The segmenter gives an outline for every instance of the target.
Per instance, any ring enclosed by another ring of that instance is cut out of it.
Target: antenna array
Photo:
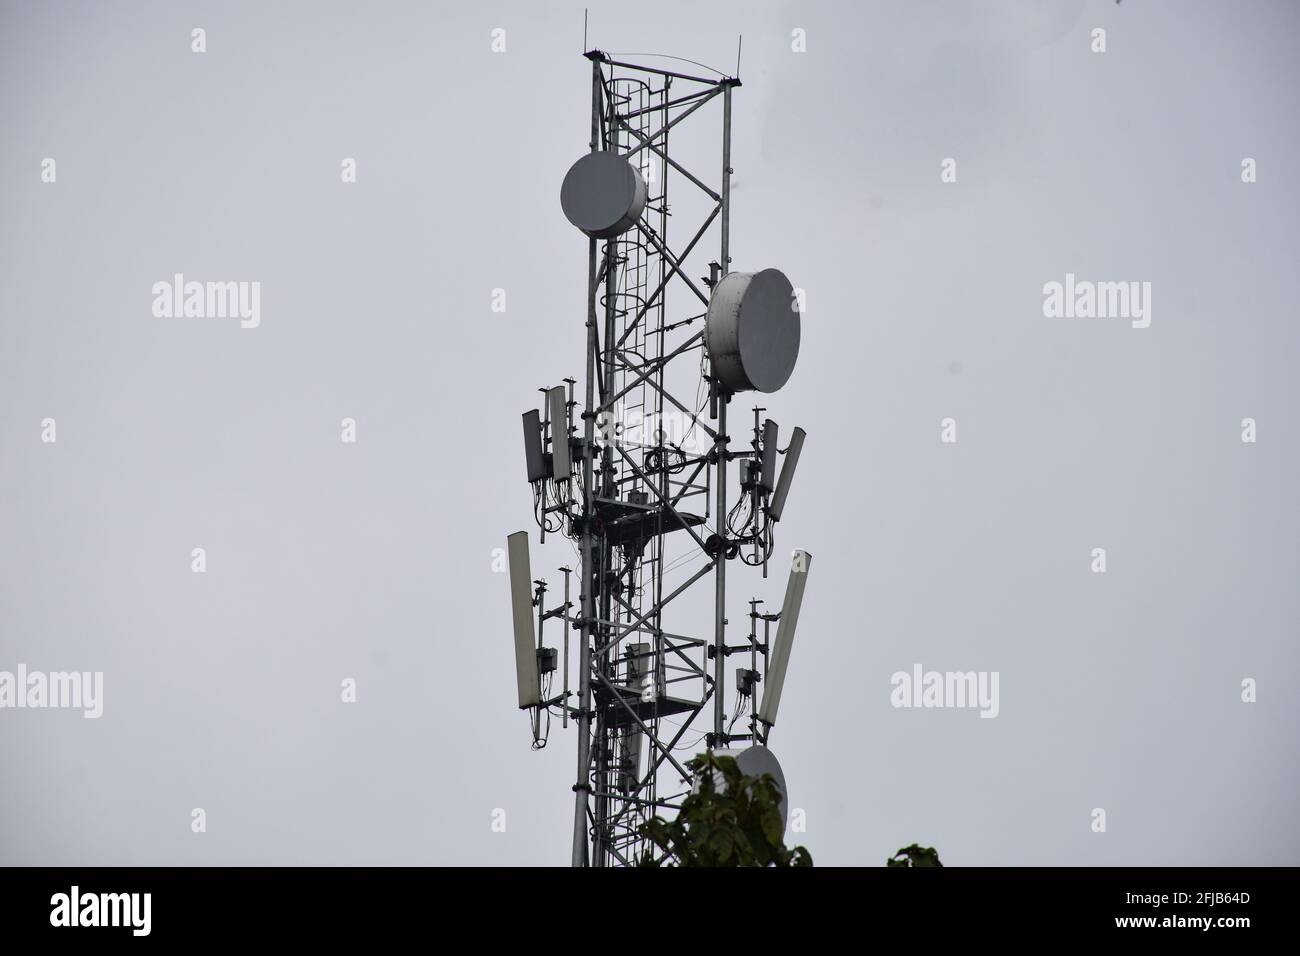
[[[578,568],[563,567],[563,600],[547,609],[547,582],[532,580],[527,532],[509,535],[509,556],[519,707],[530,713],[535,748],[545,745],[552,717],[578,725],[572,864],[633,865],[647,848],[638,828],[655,813],[673,814],[693,786],[684,763],[700,745],[744,755],[749,766],[780,769],[766,745],[776,717],[811,557],[795,550],[781,611],[766,614],[752,598],[745,641],[727,645],[726,590],[729,561],[766,569],[805,436],[798,427],[781,450],[778,425],[755,408],[749,448],[731,448],[727,405],[742,391],[772,393],[787,383],[799,351],[800,317],[790,281],[775,268],[743,273],[730,270],[732,97],[738,77],[707,78],[619,61],[592,49],[591,150],[573,165],[560,188],[564,215],[589,238],[584,396],[577,399],[575,378],[545,389],[542,407],[523,413],[526,468],[541,538],[561,533],[578,545]],[[690,117],[699,126],[714,101],[720,103],[720,163],[712,174],[692,172],[669,152],[670,133]],[[708,211],[678,253],[668,243],[672,188],[700,191]],[[706,630],[693,633],[668,619],[713,578],[713,620]],[[687,274],[686,260],[709,234],[719,240],[719,255],[698,283]],[[726,715],[727,659],[742,655],[732,672],[735,694],[729,722]],[[544,627],[549,620],[561,627],[563,651],[544,645]],[[668,289],[683,293],[686,307],[669,311]],[[731,462],[738,462],[738,495],[731,501]]]

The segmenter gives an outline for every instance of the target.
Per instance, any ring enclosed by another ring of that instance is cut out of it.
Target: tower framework
[[[732,99],[738,77],[713,78],[626,62],[591,50],[590,161],[579,160],[564,183],[565,213],[588,235],[585,376],[545,390],[544,413],[525,413],[524,427],[535,512],[543,537],[561,532],[577,544],[578,570],[564,568],[564,600],[547,610],[547,583],[529,581],[527,539],[512,535],[511,565],[521,706],[532,710],[535,746],[544,744],[552,716],[576,723],[578,737],[572,856],[574,866],[634,865],[650,848],[639,829],[652,815],[674,815],[692,785],[686,762],[703,741],[709,749],[767,745],[809,559],[796,551],[785,604],[779,613],[766,613],[760,600],[750,599],[748,636],[728,646],[726,604],[729,562],[766,568],[803,435],[797,428],[786,450],[777,448],[777,427],[754,407],[750,441],[732,446],[727,407],[741,390],[774,391],[788,378],[798,347],[798,308],[787,279],[776,270],[731,275],[730,243]],[[687,122],[703,127],[712,116],[716,166],[692,170],[674,156],[669,143]],[[696,193],[686,205],[705,210],[677,249],[670,243],[671,187]],[[712,583],[712,619],[702,628],[682,627],[677,610]],[[552,619],[563,627],[563,689],[553,692],[560,651],[544,647],[544,627]],[[719,244],[706,276],[693,279],[694,261],[712,240]],[[727,660],[735,654],[734,703],[726,713]],[[729,464],[739,465],[738,495],[729,501]],[[576,687],[569,683],[571,635],[576,637]],[[759,711],[757,687],[764,675],[775,676]],[[787,456],[777,482],[777,455]]]

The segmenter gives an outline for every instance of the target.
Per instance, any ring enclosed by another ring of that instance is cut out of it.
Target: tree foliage
[[[669,822],[655,816],[638,831],[653,844],[638,862],[640,866],[683,866],[731,867],[748,866],[809,867],[814,864],[806,847],[785,847],[780,806],[781,795],[772,775],[751,776],[743,774],[733,757],[705,752],[687,763],[698,782],[695,790],[685,798],[676,818]]]
[[[917,844],[913,844],[899,850],[894,856],[886,861],[886,867],[942,867],[937,851],[931,847],[922,847]]]

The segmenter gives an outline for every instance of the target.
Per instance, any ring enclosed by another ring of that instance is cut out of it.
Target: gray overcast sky
[[[104,671],[104,717],[54,710],[0,710],[0,863],[566,863],[569,854],[574,731],[531,753],[526,718],[515,709],[506,578],[490,567],[508,532],[532,527],[517,422],[539,387],[581,371],[586,243],[559,214],[559,181],[587,145],[589,65],[580,55],[583,5],[575,3],[5,3],[0,18],[0,669]],[[763,403],[782,425],[803,424],[810,437],[778,543],[816,556],[773,743],[817,864],[871,864],[913,840],[936,846],[947,864],[1297,864],[1297,466],[1295,290],[1300,7],[1288,2],[896,2],[591,4],[591,45],[622,53],[670,53],[729,70],[744,34],[743,86],[735,96],[735,268],[781,267],[807,294],[802,353],[791,383]],[[890,707],[890,674],[913,666],[1000,672],[1000,715]],[[261,282],[261,324],[154,318],[150,286],[179,272],[193,279]],[[1152,282],[1152,322],[1044,318],[1042,286],[1066,276]],[[733,623],[751,592],[778,602],[782,577],[733,589]],[[537,575],[573,560],[566,542],[533,549]],[[340,442],[341,418],[358,420],[357,444]],[[357,159],[358,183],[340,183],[342,158]],[[341,679],[357,680],[358,702],[340,703]],[[191,28],[207,30],[207,53],[190,52]],[[1258,183],[1241,182],[1242,158],[1258,160]],[[192,548],[206,548],[208,573],[191,573]],[[939,442],[944,417],[957,420],[957,444]],[[1093,548],[1107,549],[1108,573],[1090,572]],[[957,159],[957,183],[939,182],[944,157]],[[507,289],[507,313],[490,311],[491,289]],[[1241,442],[1242,418],[1258,421],[1258,442]],[[507,30],[507,52],[489,51],[494,27]],[[1258,680],[1258,703],[1240,701],[1246,677]],[[190,832],[194,807],[206,809],[207,833]],[[57,160],[57,182],[41,183],[43,158]],[[1107,52],[1090,51],[1093,28],[1107,30]],[[57,443],[40,441],[44,418],[57,420]],[[1107,810],[1107,833],[1090,830],[1095,807]],[[491,832],[493,809],[507,810],[506,833]]]

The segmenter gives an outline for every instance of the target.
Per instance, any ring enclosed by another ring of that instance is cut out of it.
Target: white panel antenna
[[[520,531],[508,536],[508,565],[511,595],[518,690],[518,707],[522,709],[540,704],[540,690],[534,620],[528,532]]]
[[[812,556],[807,551],[795,550],[793,556],[791,570],[775,637],[769,650],[764,694],[758,719],[770,727],[775,723],[784,683]]]
[[[570,452],[567,418],[567,394],[564,386],[558,386],[547,391],[547,398],[551,428],[552,444],[552,476],[558,483],[568,480],[572,474],[572,464]]]
[[[790,444],[785,454],[786,459],[777,482],[777,486],[768,508],[769,517],[775,521],[780,521],[806,435],[802,428],[795,427],[792,432]]]

